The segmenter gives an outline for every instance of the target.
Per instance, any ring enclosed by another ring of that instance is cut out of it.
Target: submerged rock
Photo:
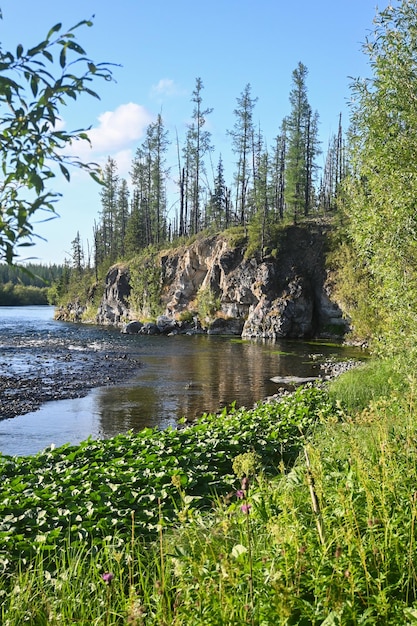
[[[287,376],[277,376],[270,378],[271,381],[279,384],[290,385],[298,385],[305,384],[316,381],[321,379],[318,377],[309,377]]]

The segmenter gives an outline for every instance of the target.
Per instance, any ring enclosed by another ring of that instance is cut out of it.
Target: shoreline
[[[35,411],[48,401],[72,399],[84,397],[94,388],[109,386],[128,380],[142,365],[136,357],[127,354],[92,352],[74,355],[68,351],[59,351],[43,362],[44,356],[38,355],[34,360],[36,364],[23,374],[18,373],[4,374],[0,375],[0,420],[14,418]],[[2,370],[7,371],[7,357],[2,360]]]

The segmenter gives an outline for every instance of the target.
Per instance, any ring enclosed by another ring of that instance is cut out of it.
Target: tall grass
[[[210,505],[201,507],[198,495],[187,493],[187,485],[174,475],[176,523],[171,524],[159,503],[157,535],[153,539],[140,537],[133,513],[128,532],[117,532],[104,538],[99,548],[86,542],[62,546],[51,555],[48,549],[38,552],[35,560],[20,568],[11,576],[1,579],[1,622],[4,626],[56,624],[113,624],[197,626],[256,625],[388,625],[417,624],[417,429],[415,388],[409,383],[408,388],[377,398],[375,385],[369,405],[358,413],[336,410],[302,440],[304,446],[296,462],[287,464],[283,455],[274,475],[263,471],[262,452],[238,454],[232,465],[236,476],[235,488],[217,493],[212,483]],[[328,407],[327,393],[323,392],[323,406]]]
[[[349,413],[356,413],[366,408],[370,402],[382,397],[386,397],[398,393],[407,393],[410,383],[409,378],[405,375],[403,367],[398,360],[393,358],[380,360],[374,359],[362,363],[359,367],[351,369],[331,383],[330,390],[330,395],[333,399],[337,399]]]

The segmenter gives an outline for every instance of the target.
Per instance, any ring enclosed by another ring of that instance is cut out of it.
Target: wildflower
[[[101,574],[101,577],[106,584],[109,585],[110,585],[114,577],[113,573],[109,572],[108,572]]]
[[[246,514],[249,514],[251,506],[252,505],[248,503],[244,503],[241,507],[241,511]]]
[[[375,517],[376,518],[371,518],[367,520],[368,527],[372,527],[381,523],[381,521],[380,519]]]
[[[245,496],[245,492],[241,489],[236,492],[236,497],[239,499],[243,499]]]
[[[242,479],[241,484],[241,489],[246,492],[249,488],[249,478],[246,476],[245,475]]]

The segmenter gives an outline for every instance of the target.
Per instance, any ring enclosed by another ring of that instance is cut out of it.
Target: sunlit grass
[[[338,377],[331,383],[329,391],[332,398],[336,399],[346,407],[347,411],[355,413],[364,409],[373,401],[381,397],[386,397],[392,394],[406,394],[409,388],[409,380],[402,370],[395,359],[375,360],[372,359],[348,371],[342,376]]]
[[[123,528],[118,524],[113,533],[88,532],[82,540],[68,538],[55,546],[41,546],[23,562],[14,554],[13,568],[5,565],[0,588],[2,603],[0,622],[6,626],[25,624],[111,624],[207,626],[230,625],[386,625],[417,624],[417,559],[416,536],[417,506],[417,427],[414,389],[410,382],[407,388],[389,387],[389,395],[378,395],[379,383],[374,385],[368,406],[356,414],[329,402],[326,390],[298,390],[296,403],[287,397],[283,402],[282,417],[298,429],[298,456],[283,454],[286,445],[295,450],[291,431],[281,429],[281,452],[271,466],[271,448],[264,458],[262,445],[249,445],[243,454],[229,443],[239,436],[223,424],[216,439],[214,423],[209,419],[212,446],[230,450],[229,464],[222,466],[213,457],[211,470],[197,488],[184,471],[170,472],[172,508],[156,497],[152,505],[156,531],[145,538],[140,520],[141,510],[132,504]],[[277,409],[264,405],[251,412],[239,411],[238,416],[247,431],[251,420],[260,427],[261,415],[273,422],[280,419]],[[109,442],[107,463],[113,472],[112,485],[119,479],[113,468],[127,468]],[[195,439],[185,453],[191,464],[204,435],[197,427]],[[153,462],[161,468],[149,479],[152,484],[164,469],[163,454]],[[384,363],[383,374],[369,376],[367,380],[381,380],[391,371]],[[231,471],[227,481],[220,475],[214,480],[215,469]],[[72,460],[82,466],[81,452]]]

